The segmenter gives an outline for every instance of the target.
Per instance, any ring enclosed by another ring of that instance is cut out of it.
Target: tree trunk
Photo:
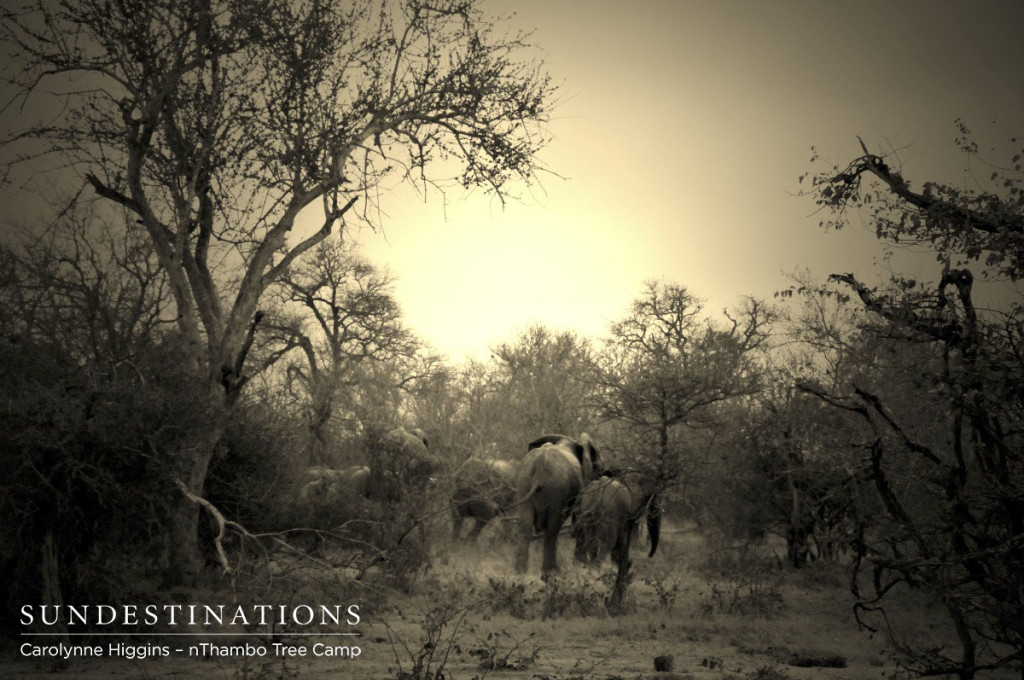
[[[787,533],[787,549],[789,562],[795,568],[801,568],[806,564],[808,551],[807,545],[810,533],[804,514],[801,494],[795,483],[791,472],[786,477],[787,487],[790,493],[791,499],[789,526]]]
[[[178,492],[171,506],[168,521],[167,545],[169,562],[162,587],[172,587],[192,584],[200,571],[202,564],[198,540],[199,506]]]
[[[324,465],[334,461],[329,460],[330,448],[328,440],[328,434],[327,425],[333,413],[333,388],[318,377],[310,384],[311,398],[311,403],[308,426],[310,436],[309,445],[309,465]]]
[[[176,489],[168,520],[167,542],[169,561],[165,581],[165,586],[186,585],[192,584],[202,568],[204,562],[198,538],[200,507]],[[218,385],[211,385],[208,400],[210,411],[202,416],[202,422],[197,422],[192,442],[182,447],[178,469],[179,478],[193,495],[202,497],[210,463],[217,445],[224,433],[228,413],[222,388]]]
[[[52,528],[45,531],[41,547],[40,564],[42,587],[42,603],[55,611],[63,611],[63,598],[60,584],[58,556]],[[60,640],[68,646],[70,643],[64,617],[60,616],[54,630],[48,631],[60,634]]]
[[[663,416],[658,428],[659,442],[659,454],[663,472],[667,461],[669,453],[668,448],[668,423],[666,417]]]

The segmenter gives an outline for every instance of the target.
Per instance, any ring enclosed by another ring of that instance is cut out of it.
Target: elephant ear
[[[425,433],[422,429],[418,428],[411,428],[406,431],[421,441],[425,447],[429,448],[429,443],[427,437]]]
[[[579,458],[585,482],[595,479],[600,473],[600,458],[597,450],[588,434],[582,433],[578,445],[577,456]]]
[[[590,435],[585,432],[580,435],[580,446],[582,450],[579,455],[580,457],[580,465],[583,466],[584,479],[594,479],[600,476],[602,471],[601,464],[601,457],[597,452],[597,448],[594,444],[594,440],[590,438]]]

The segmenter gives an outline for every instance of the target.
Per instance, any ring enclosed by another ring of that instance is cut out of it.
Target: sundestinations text
[[[106,626],[110,625],[133,626],[204,626],[295,625],[299,626],[358,625],[360,621],[359,605],[275,605],[265,604],[247,605],[213,605],[150,604],[146,605],[24,605],[21,609],[20,625],[30,626],[38,622],[49,627],[63,623],[69,626]]]

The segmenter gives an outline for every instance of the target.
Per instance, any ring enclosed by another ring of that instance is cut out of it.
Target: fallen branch
[[[218,528],[218,533],[214,538],[214,543],[216,547],[218,558],[225,574],[230,574],[234,572],[230,564],[223,546],[223,539],[229,525],[245,535],[249,535],[247,531],[239,525],[226,519],[220,511],[209,501],[192,493],[181,479],[174,479],[175,483],[186,498],[204,508],[216,521]]]
[[[266,538],[277,545],[327,568],[334,568],[331,564],[323,560],[313,557],[274,534],[253,534],[240,524],[228,519],[208,500],[192,493],[181,479],[175,479],[175,484],[186,498],[204,508],[213,518],[217,524],[218,532],[214,538],[214,542],[219,560],[225,574],[233,574],[235,571],[231,566],[222,543],[228,529],[234,530],[243,537],[258,543],[260,538]]]

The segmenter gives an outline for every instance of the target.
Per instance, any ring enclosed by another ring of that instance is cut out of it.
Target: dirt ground
[[[189,658],[186,645],[174,640],[170,658],[75,660],[55,676],[53,662],[21,658],[17,646],[9,647],[0,661],[0,676],[7,678],[172,678],[400,678],[526,680],[693,678],[777,680],[894,678],[905,677],[882,637],[859,629],[853,618],[846,574],[837,565],[816,565],[799,573],[778,566],[771,549],[765,548],[743,573],[708,566],[716,557],[691,530],[668,531],[657,556],[651,559],[634,549],[635,578],[630,588],[630,614],[610,617],[604,604],[614,573],[610,563],[594,569],[572,564],[568,540],[561,546],[562,576],[544,583],[536,574],[540,555],[531,555],[532,574],[522,577],[511,573],[511,546],[482,537],[480,546],[445,546],[409,594],[392,594],[364,607],[358,638],[344,638],[343,645],[360,648],[356,659],[313,655],[324,650],[324,638],[289,638],[290,643],[305,646],[305,656],[276,657],[266,638],[249,638],[269,650],[267,657]],[[920,608],[903,612],[910,624],[904,627],[920,642],[943,646],[941,621]],[[670,672],[657,672],[654,658],[670,656]],[[220,638],[217,644],[234,645],[245,641]]]

